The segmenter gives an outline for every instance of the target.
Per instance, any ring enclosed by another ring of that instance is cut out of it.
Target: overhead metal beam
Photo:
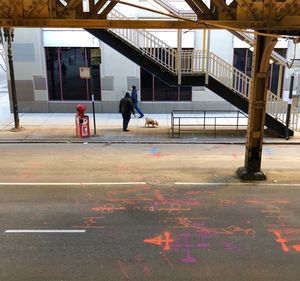
[[[300,36],[300,7],[299,0],[262,0],[258,1],[248,0],[235,0],[228,6],[224,0],[211,0],[211,3],[217,7],[216,12],[212,12],[205,4],[202,0],[186,0],[198,17],[197,21],[187,17],[185,19],[181,13],[174,14],[172,9],[167,13],[134,4],[130,2],[112,0],[100,17],[99,12],[108,2],[108,0],[99,0],[96,4],[94,0],[89,0],[90,6],[90,12],[83,12],[82,0],[63,0],[66,2],[60,2],[60,0],[20,0],[16,1],[6,0],[0,0],[0,26],[5,27],[56,27],[79,28],[128,28],[181,29],[227,29],[233,31],[242,31],[246,29],[258,30],[262,29],[266,32],[271,33],[287,35],[287,34]],[[127,5],[155,13],[163,16],[163,18],[150,20],[120,20],[116,19],[107,21],[99,18],[105,17],[111,9],[115,7],[116,3]],[[160,0],[155,0],[159,3],[164,3]]]
[[[183,21],[171,20],[167,21],[147,20],[117,20],[95,19],[24,19],[20,19],[14,21],[10,19],[2,19],[0,22],[0,26],[7,27],[51,27],[74,28],[119,28],[138,29],[142,28],[165,29],[176,29],[180,28],[184,29],[207,28],[206,24],[196,22],[188,21]]]
[[[214,14],[206,5],[202,0],[194,0],[195,3],[204,14],[208,14],[210,17],[211,18],[213,19],[214,18]]]
[[[44,8],[48,7],[48,4],[43,0],[39,0],[35,2],[33,2],[33,5],[29,7],[28,11],[24,14],[24,18],[34,18],[39,16]]]
[[[298,13],[299,13],[300,9],[300,5],[299,1],[295,0],[286,0],[286,1],[276,8],[276,17],[280,20],[286,16],[287,15],[292,15]]]
[[[235,19],[236,13],[236,11],[228,6],[224,1],[225,0],[211,0],[212,3],[217,7],[218,11],[218,19]]]
[[[245,18],[257,20],[260,18],[259,10],[255,7],[254,6],[252,0],[251,2],[248,0],[236,0],[237,6],[238,19],[239,18]]]
[[[80,5],[82,5],[82,0],[72,0],[68,1],[68,3],[66,7],[68,9],[74,9],[78,7]]]
[[[200,0],[186,0],[186,2],[197,15],[199,19],[213,19],[214,17],[213,13],[209,10],[207,6]]]
[[[105,19],[111,10],[117,5],[119,1],[111,1],[99,15],[101,19],[102,18]]]
[[[91,8],[90,13],[90,15],[97,15],[99,11],[108,1],[106,0],[100,0]]]
[[[9,18],[5,19],[0,19],[0,26],[5,27],[51,27],[74,28],[116,28],[139,29],[143,28],[148,29],[209,29],[236,29],[245,31],[249,28],[254,29],[261,29],[265,26],[259,21],[229,21],[209,20],[201,21],[165,20],[117,20],[95,19],[19,19],[13,20]],[[286,34],[291,34],[296,36],[300,36],[300,17],[286,17],[283,21],[286,25],[281,25],[269,26],[265,33]]]

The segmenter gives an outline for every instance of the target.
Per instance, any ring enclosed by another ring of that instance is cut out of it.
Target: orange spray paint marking
[[[229,206],[236,205],[237,203],[237,201],[235,200],[222,199],[218,201],[221,203],[219,204],[225,206]]]
[[[244,203],[253,205],[257,205],[272,204],[287,204],[290,202],[286,199],[282,199],[266,200],[258,200],[260,199],[256,200],[255,199],[251,200],[245,200]]]
[[[191,195],[206,194],[214,194],[217,192],[206,190],[202,190],[204,191],[194,191],[186,192],[185,195]]]
[[[121,272],[127,281],[128,279],[129,281],[129,271],[127,267],[123,264],[122,263],[121,261],[118,261],[118,265]]]
[[[100,228],[98,229],[102,228],[105,228],[105,226],[103,226],[99,225],[99,219],[103,219],[105,217],[85,217],[84,222],[84,224],[83,225],[75,226],[71,226],[74,228],[96,228],[94,229]]]
[[[145,265],[143,271],[145,275],[149,275],[150,271],[151,271],[148,265]]]
[[[91,208],[91,211],[106,213],[113,213],[114,211],[125,210],[127,209],[124,207],[119,207],[108,205],[110,206],[97,207]]]
[[[164,196],[160,193],[160,190],[155,190],[154,195],[155,196],[157,200],[162,201],[164,200]]]
[[[174,240],[172,239],[170,239],[170,234],[169,232],[165,232],[164,235],[165,235],[165,239],[163,239],[161,235],[159,236],[154,237],[149,239],[145,239],[144,242],[147,243],[151,243],[157,245],[162,246],[163,243],[165,243],[165,246],[162,248],[165,250],[170,250],[170,243],[174,242]]]
[[[295,251],[300,252],[300,244],[296,245],[294,245],[293,248]]]
[[[189,211],[192,209],[190,208],[159,208],[156,210],[160,211],[164,211],[169,213],[170,214],[174,212],[178,212],[179,213],[183,211]]]
[[[282,237],[279,231],[273,231],[274,234],[277,238],[276,243],[277,241],[280,245],[281,244],[282,249],[284,252],[288,252],[289,250],[288,246],[286,244],[287,240]]]
[[[247,235],[255,235],[255,233],[256,233],[254,229],[250,228],[242,228],[238,226],[230,226],[226,228],[228,230],[232,232],[232,233],[237,232],[242,232]]]
[[[161,256],[164,261],[168,264],[170,268],[174,269],[175,267],[174,266],[166,255],[165,252],[162,252],[162,256]]]

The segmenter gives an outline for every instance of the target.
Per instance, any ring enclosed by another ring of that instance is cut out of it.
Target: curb
[[[247,141],[233,140],[201,140],[197,141],[193,140],[176,140],[172,141],[168,140],[118,140],[110,139],[102,140],[80,139],[76,140],[70,139],[10,139],[8,140],[0,140],[0,144],[36,144],[40,143],[41,144],[45,143],[56,144],[95,144],[99,143],[110,144],[186,144],[212,144],[235,145],[245,145]],[[286,141],[267,141],[263,142],[263,145],[299,145],[300,141],[292,142]]]

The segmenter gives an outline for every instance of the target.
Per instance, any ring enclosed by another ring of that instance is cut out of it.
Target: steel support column
[[[7,42],[7,52],[9,67],[10,78],[11,86],[12,106],[13,108],[14,121],[15,127],[11,130],[14,131],[19,131],[21,130],[20,125],[18,111],[17,99],[16,90],[15,80],[14,69],[13,61],[12,48],[12,43],[14,35],[14,29],[12,28],[3,28],[4,35],[5,39]]]
[[[277,41],[277,38],[265,37],[258,35],[255,38],[254,52],[253,56],[251,80],[251,88],[249,100],[247,137],[245,159],[245,166],[238,169],[237,174],[242,180],[265,180],[266,178],[261,169],[261,162],[263,139],[265,119],[266,107],[267,90],[269,75],[269,62],[272,51]]]

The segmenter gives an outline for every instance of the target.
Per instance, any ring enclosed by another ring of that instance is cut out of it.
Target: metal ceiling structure
[[[161,0],[76,0],[0,0],[0,27],[4,27],[6,36],[9,44],[13,35],[10,31],[14,27],[34,27],[47,28],[51,27],[82,28],[166,29],[226,29],[232,32],[252,32],[255,36],[251,80],[251,93],[249,98],[248,125],[245,159],[245,164],[237,170],[238,176],[244,180],[262,180],[266,178],[261,169],[261,162],[264,130],[266,107],[267,88],[269,79],[269,59],[279,36],[292,39],[295,44],[299,42],[300,30],[300,0],[172,0],[165,1]],[[106,18],[111,10],[122,5],[149,13],[147,17],[134,17],[124,20]],[[175,1],[183,3],[189,9],[183,10],[179,9],[174,6]],[[156,4],[151,6],[145,5],[151,1]]]
[[[300,0],[233,0],[230,4],[226,4],[227,0],[188,0],[184,1],[190,9],[183,11],[175,8],[170,3],[175,1],[150,0],[163,8],[164,12],[158,9],[154,9],[148,8],[144,1],[86,0],[0,0],[0,26],[5,27],[37,27],[106,28],[155,28],[160,29],[179,28],[186,29],[217,28],[236,30],[240,30],[251,29],[274,34],[300,36]],[[106,18],[109,12],[120,5],[125,5],[154,12],[156,16],[160,15],[159,19],[155,18],[151,19],[113,20],[107,20]]]

